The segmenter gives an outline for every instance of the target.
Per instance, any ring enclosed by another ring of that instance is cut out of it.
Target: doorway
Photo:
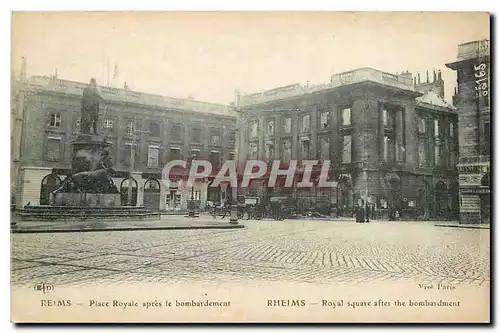
[[[61,181],[60,181],[59,177],[56,176],[52,174],[51,174],[44,177],[41,182],[40,199],[40,205],[50,205],[50,194],[59,187]]]
[[[144,188],[144,207],[150,210],[159,210],[160,202],[160,185],[157,179],[150,179],[145,183]]]
[[[133,178],[127,178],[122,180],[120,187],[121,201],[122,206],[136,206],[137,204],[137,183],[135,179]],[[129,195],[128,191],[129,181],[130,179],[132,184],[132,190],[131,201],[129,204]]]

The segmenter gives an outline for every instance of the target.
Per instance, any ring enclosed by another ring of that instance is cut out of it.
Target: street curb
[[[485,227],[469,225],[452,225],[440,224],[436,224],[433,226],[443,227],[460,228],[477,229],[481,229],[490,230],[490,227]]]
[[[11,233],[58,233],[81,232],[96,232],[119,231],[135,231],[158,230],[184,230],[207,229],[238,229],[245,228],[245,225],[241,224],[236,225],[212,226],[177,226],[155,227],[124,227],[120,228],[82,229],[41,229],[37,230],[29,229],[11,229]]]

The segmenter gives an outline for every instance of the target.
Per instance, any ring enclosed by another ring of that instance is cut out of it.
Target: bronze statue
[[[92,134],[97,135],[98,120],[99,110],[99,104],[103,99],[99,92],[97,88],[96,81],[93,77],[83,92],[82,104],[81,113],[81,132],[84,134]]]
[[[119,193],[112,179],[113,169],[108,149],[104,149],[101,153],[99,160],[97,162],[95,167],[90,167],[88,171],[81,171],[67,177],[62,182],[58,189],[52,192],[54,195],[59,192],[80,193]],[[90,159],[87,164],[92,166]]]
[[[103,138],[96,138],[89,141],[84,140],[82,147],[74,151],[72,170],[72,174],[67,176],[57,189],[51,193],[55,196],[58,192],[69,193],[108,193],[119,193],[112,179],[113,169],[109,150],[107,148],[97,149],[103,145]],[[81,115],[81,132],[84,134],[92,134],[97,135],[99,107],[99,102],[103,100],[97,89],[96,80],[92,78],[88,86],[84,89],[83,93]]]

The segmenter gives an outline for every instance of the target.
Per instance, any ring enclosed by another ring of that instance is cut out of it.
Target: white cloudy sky
[[[199,100],[224,103],[232,102],[235,89],[248,93],[295,83],[320,83],[328,81],[332,74],[367,66],[390,72],[420,71],[424,80],[426,69],[441,69],[446,83],[446,99],[450,100],[456,81],[455,73],[445,67],[445,63],[455,61],[458,44],[489,37],[489,18],[487,14],[471,13],[313,13],[140,13],[125,12],[119,13],[20,13],[13,15],[12,67],[19,70],[21,56],[26,56],[28,75],[51,75],[57,69],[60,78],[85,82],[94,76],[100,85],[105,83],[105,59],[109,59],[111,78],[114,65],[118,66],[118,85],[123,86],[124,80],[134,90],[176,97],[186,97],[190,95]]]

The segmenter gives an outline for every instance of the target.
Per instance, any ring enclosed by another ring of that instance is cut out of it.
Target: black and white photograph
[[[10,103],[10,247],[11,321],[18,323],[127,322],[172,323],[292,323],[296,322],[339,323],[490,323],[491,117],[490,13],[482,12],[25,12],[12,12]]]

